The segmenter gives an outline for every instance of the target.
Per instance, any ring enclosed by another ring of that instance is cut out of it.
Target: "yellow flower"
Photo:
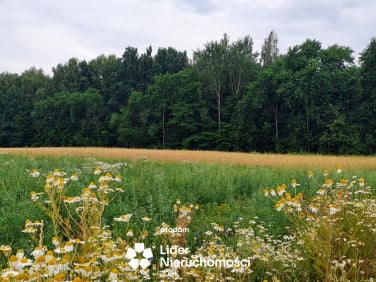
[[[333,180],[329,178],[327,179],[326,180],[324,186],[324,187],[328,188],[332,187],[333,183]]]
[[[97,166],[94,172],[95,175],[100,175],[102,172],[102,170],[98,167]]]
[[[53,257],[48,261],[48,265],[55,265],[57,261],[56,257]]]
[[[110,282],[111,281],[117,281],[119,272],[119,270],[115,268],[112,268],[109,277]]]
[[[148,231],[144,230],[146,231],[143,231],[142,236],[141,234],[142,239],[146,239],[148,236]]]
[[[34,170],[33,168],[30,174],[32,177],[36,177],[40,176],[40,172],[38,170],[34,168]]]
[[[4,255],[7,256],[12,252],[12,250],[11,246],[5,245],[1,245],[0,248],[0,252],[3,252]]]
[[[31,200],[36,201],[39,199],[39,193],[34,192],[36,191],[32,191],[30,192]]]
[[[16,277],[15,276],[16,280],[26,281],[30,279],[30,275],[27,273],[19,273]]]
[[[315,192],[319,195],[324,195],[325,194],[325,190],[321,188],[317,190],[319,191]]]
[[[115,182],[121,182],[122,178],[122,176],[121,175],[117,175],[114,179]]]
[[[346,179],[342,178],[340,181],[340,186],[344,187],[345,186],[346,186],[348,181]]]
[[[337,165],[336,167],[336,171],[337,173],[341,173],[342,171],[342,166],[341,165]]]
[[[22,249],[18,249],[20,250],[17,250],[16,256],[21,259],[22,258],[24,257],[24,250]]]
[[[91,189],[95,189],[98,187],[96,185],[92,180],[89,184],[88,188]]]
[[[186,206],[187,205],[183,205],[179,210],[181,214],[181,215],[185,216],[189,214],[191,212],[191,208]]]
[[[70,177],[70,180],[75,181],[79,180],[78,179],[78,174],[77,173],[73,173]]]
[[[66,276],[64,273],[60,273],[60,274],[55,275],[54,280],[57,281],[64,281],[64,280]]]
[[[359,185],[360,187],[364,187],[365,185],[365,179],[363,178],[359,178]]]
[[[134,235],[134,234],[132,229],[129,229],[126,234],[127,237],[133,237]]]
[[[286,185],[283,184],[277,187],[277,193],[280,197],[281,196],[285,193],[286,189]]]
[[[114,218],[115,221],[122,222],[128,222],[131,218],[133,214],[124,214],[117,218]]]
[[[296,179],[293,179],[291,182],[292,187],[294,188],[298,186],[300,186],[300,183],[299,185]]]

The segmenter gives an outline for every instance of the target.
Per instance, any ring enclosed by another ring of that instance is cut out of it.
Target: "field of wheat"
[[[206,151],[170,150],[136,149],[116,148],[89,147],[45,147],[41,148],[1,148],[0,153],[21,154],[40,155],[67,156],[94,157],[114,159],[129,159],[133,160],[142,159],[147,159],[159,161],[185,162],[215,163],[267,167],[275,168],[277,167],[284,168],[302,168],[309,169],[314,168],[333,167],[340,165],[349,169],[366,169],[371,170],[376,169],[376,156],[335,156],[313,155],[270,154],[250,153]]]

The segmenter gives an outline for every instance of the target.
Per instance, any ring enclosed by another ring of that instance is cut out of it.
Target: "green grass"
[[[123,187],[125,192],[111,204],[105,212],[104,223],[113,225],[113,217],[132,212],[136,229],[143,224],[141,220],[143,216],[151,216],[150,233],[162,222],[173,223],[174,219],[172,207],[177,198],[181,199],[183,203],[200,203],[200,208],[190,228],[190,236],[194,236],[195,232],[199,232],[209,230],[212,221],[225,226],[229,226],[241,216],[246,220],[256,217],[270,227],[269,232],[276,235],[285,233],[285,228],[288,224],[286,217],[274,210],[274,204],[264,197],[262,192],[263,188],[271,188],[283,183],[289,184],[294,177],[301,185],[298,190],[306,194],[312,195],[318,188],[307,175],[307,170],[303,168],[295,169],[270,168],[216,164],[180,163],[164,163],[142,160],[135,161],[115,160],[104,160],[109,163],[126,162],[118,171],[123,177]],[[46,219],[47,233],[50,237],[52,230],[47,227],[50,223],[30,199],[30,191],[43,191],[43,185],[44,178],[37,179],[30,177],[27,171],[36,168],[42,173],[47,173],[57,168],[70,174],[75,171],[89,170],[94,172],[95,164],[94,160],[67,156],[60,157],[0,154],[0,244],[11,244],[14,250],[22,248],[28,251],[31,247],[29,236],[20,232],[23,228],[25,219]],[[376,187],[376,172],[367,170],[359,171],[347,171],[345,167],[342,176],[348,179],[353,175],[365,178],[369,186]],[[95,178],[91,176],[85,176],[72,186],[78,190],[84,187]],[[322,168],[316,168],[313,173],[322,179]],[[335,168],[329,167],[331,174],[335,177]]]

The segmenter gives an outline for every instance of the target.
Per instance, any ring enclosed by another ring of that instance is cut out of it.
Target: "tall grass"
[[[188,162],[173,163],[144,160],[131,161],[127,160],[106,160],[110,163],[122,163],[118,170],[123,176],[123,183],[125,191],[106,212],[105,219],[109,221],[119,213],[133,213],[141,217],[145,215],[152,217],[157,222],[168,220],[173,221],[173,215],[170,208],[178,198],[201,205],[201,210],[195,222],[202,227],[209,224],[213,219],[224,224],[230,223],[239,216],[246,218],[258,217],[269,224],[273,233],[283,233],[285,221],[279,213],[273,211],[272,204],[265,201],[261,191],[266,187],[271,187],[284,183],[288,184],[294,178],[299,180],[307,195],[314,193],[317,188],[307,179],[307,169],[270,168],[217,164],[187,163]],[[96,160],[79,157],[65,156],[56,157],[50,156],[0,154],[0,161],[0,235],[1,243],[12,243],[17,247],[25,243],[26,237],[19,233],[23,226],[25,218],[33,217],[38,218],[43,216],[41,211],[36,208],[30,200],[30,192],[39,188],[35,181],[31,181],[28,170],[35,168],[44,173],[48,173],[55,167],[70,174],[87,166],[96,167]],[[367,179],[371,186],[376,186],[376,173],[368,170],[347,171],[345,166],[343,175],[349,178],[354,174],[360,175]],[[314,169],[314,174],[321,174],[323,169]],[[334,172],[336,167],[330,168]]]
[[[72,187],[78,192],[93,179],[83,172],[94,170],[96,166],[110,166],[112,171],[123,176],[122,185],[125,192],[121,194],[107,207],[103,217],[103,224],[113,226],[115,235],[125,231],[113,223],[113,218],[123,214],[133,214],[134,220],[131,227],[137,230],[147,229],[150,234],[163,222],[173,225],[176,218],[171,208],[179,198],[186,202],[200,204],[200,209],[190,227],[191,231],[210,230],[214,222],[230,230],[238,219],[251,220],[256,218],[266,226],[269,234],[276,236],[287,234],[291,221],[273,208],[275,203],[264,198],[263,191],[284,183],[289,186],[292,179],[296,179],[300,185],[300,191],[308,197],[313,196],[320,185],[311,181],[307,175],[307,167],[293,168],[276,168],[233,165],[180,162],[156,162],[145,159],[133,160],[116,159],[98,160],[89,158],[66,156],[48,156],[0,154],[0,239],[0,245],[9,244],[15,249],[21,248],[31,253],[32,245],[27,234],[21,233],[26,219],[45,219],[45,238],[53,237],[52,222],[30,200],[30,192],[40,190],[44,183],[30,177],[29,171],[35,167],[43,174],[49,174],[55,167],[70,174],[76,172],[83,177]],[[348,170],[345,166],[341,176],[350,180],[353,175],[366,178],[368,186],[376,187],[376,172],[366,169]],[[328,168],[331,174],[335,174],[336,167],[312,168],[313,174],[322,176],[324,168]],[[195,240],[196,232],[189,232],[186,239],[191,243]],[[141,218],[146,217],[153,219],[146,227]]]

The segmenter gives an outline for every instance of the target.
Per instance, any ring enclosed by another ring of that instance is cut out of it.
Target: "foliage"
[[[171,47],[157,49],[154,55],[151,45],[141,55],[135,47],[127,46],[121,57],[101,55],[89,61],[73,58],[53,68],[51,77],[33,67],[21,74],[0,73],[0,146],[114,146],[183,149],[199,148],[208,150],[342,154],[372,154],[376,153],[375,98],[375,60],[376,52],[374,38],[359,56],[359,64],[355,63],[352,50],[345,46],[332,45],[324,48],[319,41],[308,39],[299,45],[291,46],[285,54],[279,54],[277,34],[273,30],[265,40],[260,54],[254,50],[252,38],[248,35],[231,42],[227,33],[221,39],[207,42],[202,49],[196,49],[190,62],[186,52],[181,52]]]
[[[84,281],[88,279],[115,281],[145,280],[166,281],[181,279],[188,281],[203,280],[222,281],[233,279],[240,281],[317,281],[364,281],[375,276],[373,244],[376,230],[374,221],[375,203],[373,190],[365,178],[353,176],[350,181],[345,178],[351,172],[345,172],[341,166],[336,167],[336,175],[330,174],[328,169],[309,171],[306,177],[304,172],[294,171],[290,175],[298,173],[301,184],[294,178],[289,185],[284,184],[262,191],[260,187],[272,187],[278,180],[285,179],[287,171],[276,171],[272,180],[267,176],[268,169],[248,169],[244,167],[214,167],[191,164],[164,165],[142,161],[138,163],[108,163],[91,159],[79,168],[75,159],[68,159],[62,165],[68,165],[73,172],[68,174],[60,170],[46,171],[35,169],[29,170],[27,181],[32,188],[28,201],[37,204],[50,220],[38,220],[27,217],[23,231],[24,235],[30,235],[30,245],[15,250],[9,245],[0,245],[0,251],[6,261],[6,268],[1,270],[1,278],[10,281],[28,280],[33,281]],[[105,211],[115,206],[118,198],[124,197],[127,203],[134,202],[134,194],[141,193],[141,198],[148,202],[147,191],[142,190],[149,185],[162,189],[174,186],[176,179],[162,178],[164,173],[184,179],[191,188],[200,191],[199,186],[205,186],[214,181],[208,179],[207,170],[224,175],[213,185],[217,188],[211,192],[235,195],[248,195],[249,199],[261,196],[256,201],[258,207],[240,205],[236,207],[229,198],[219,204],[223,196],[210,195],[206,200],[190,193],[184,194],[185,188],[173,195],[164,191],[155,195],[161,197],[170,216],[166,217],[159,211],[149,201],[148,214],[141,211],[142,206],[134,207],[127,211],[117,208],[109,218]],[[284,230],[281,220],[272,215],[273,206],[290,221],[287,232],[273,234],[267,227],[273,217]],[[247,175],[254,170],[264,185],[257,187],[252,195],[244,184],[252,184],[256,177]],[[179,195],[199,201],[202,205],[185,203],[178,199]],[[256,213],[263,209],[260,214],[269,213],[270,219],[262,220]],[[225,180],[233,184],[221,191],[221,184]],[[206,177],[187,179],[193,173]],[[263,194],[270,199],[271,205],[261,198]],[[43,168],[51,163],[36,162]],[[53,234],[48,233],[48,226],[52,226]],[[23,161],[33,161],[30,157]],[[125,176],[118,174],[126,171]]]
[[[301,274],[306,280],[335,281],[365,281],[375,276],[374,260],[375,254],[373,247],[376,229],[374,218],[376,202],[373,189],[367,185],[364,178],[355,176],[350,179],[341,177],[342,169],[339,165],[337,169],[338,181],[331,179],[329,175],[329,170],[325,169],[323,173],[323,184],[319,185],[311,170],[308,175],[319,188],[315,194],[309,198],[305,198],[302,193],[298,193],[300,185],[294,178],[291,183],[291,188],[281,184],[276,189],[264,190],[265,195],[277,200],[275,206],[278,211],[283,211],[292,223],[291,230],[292,235],[297,243],[296,247],[305,259],[300,261],[298,266],[305,272]]]
[[[57,93],[53,96],[46,99],[42,100],[35,104],[35,108],[31,115],[35,122],[34,131],[35,145],[44,146],[50,146],[62,144],[66,146],[83,145],[99,145],[101,139],[100,132],[101,110],[103,106],[102,98],[96,90],[90,89],[83,93],[79,92],[65,92]]]

